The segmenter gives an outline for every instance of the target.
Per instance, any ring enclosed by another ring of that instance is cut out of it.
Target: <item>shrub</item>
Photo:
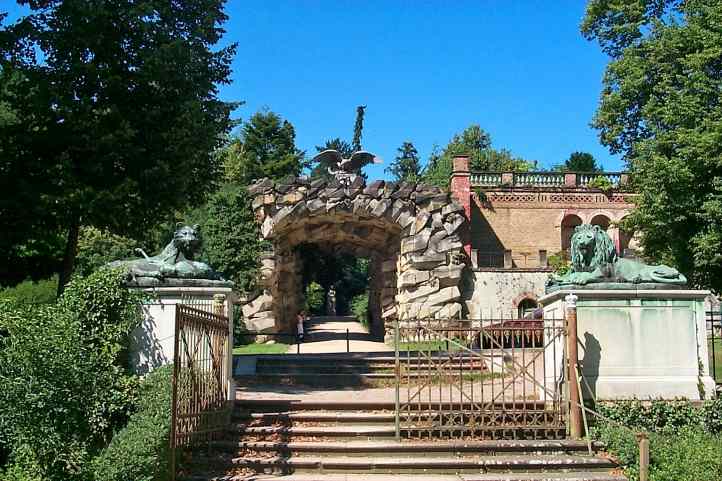
[[[93,462],[95,479],[99,481],[166,481],[170,476],[170,457],[169,438],[171,427],[171,384],[172,366],[165,366],[154,371],[145,378],[141,384],[137,411],[131,416],[127,426],[115,435],[108,446]]]
[[[659,400],[644,404],[638,401],[629,401],[598,405],[597,410],[605,416],[628,427],[634,431],[644,431],[649,433],[650,445],[650,480],[655,481],[709,481],[722,479],[722,438],[720,434],[720,420],[722,400],[708,401],[699,409],[687,401],[668,402]],[[606,444],[608,449],[618,460],[625,470],[631,481],[638,480],[638,446],[634,432],[607,421],[598,423],[594,428],[592,435]]]
[[[566,275],[571,269],[571,262],[568,255],[566,251],[560,251],[548,257],[548,266],[553,270],[555,274],[560,275]]]
[[[129,333],[140,320],[140,296],[122,286],[123,273],[111,270],[101,270],[88,277],[73,280],[57,303],[43,306],[4,306],[0,311],[0,360],[0,404],[0,442],[8,452],[13,474],[19,479],[21,472],[29,478],[41,477],[45,480],[85,479],[88,474],[87,466],[91,456],[107,443],[113,431],[124,424],[134,405],[137,382],[126,371],[119,360]]]
[[[75,274],[83,276],[87,276],[99,268],[112,261],[136,257],[134,249],[138,247],[138,243],[132,239],[114,234],[108,231],[99,229],[91,226],[85,226],[80,229],[78,243],[77,256],[75,266]]]
[[[13,300],[15,302],[21,304],[46,304],[55,302],[57,293],[57,276],[49,279],[37,281],[27,280],[13,287],[7,288],[0,290],[0,298]]]
[[[307,285],[305,294],[306,302],[305,308],[307,312],[314,314],[323,314],[325,293],[323,287],[316,282],[312,282]]]
[[[595,177],[590,181],[588,182],[587,186],[590,188],[595,188],[600,190],[605,193],[609,193],[613,190],[614,186],[610,180],[605,176],[601,175]]]
[[[363,294],[360,294],[352,298],[351,305],[351,310],[353,314],[364,326],[368,326],[369,322],[369,312],[368,308],[369,300],[368,292],[364,292]]]

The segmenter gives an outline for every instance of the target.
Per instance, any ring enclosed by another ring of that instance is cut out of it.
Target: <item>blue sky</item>
[[[590,151],[607,170],[622,170],[623,162],[600,145],[595,131],[589,125],[598,102],[602,76],[607,60],[596,45],[581,38],[579,27],[586,1],[558,0],[547,2],[526,0],[428,1],[389,1],[229,0],[226,42],[238,42],[231,83],[221,89],[223,99],[246,102],[234,115],[246,120],[258,109],[269,108],[294,123],[298,147],[313,155],[314,146],[333,136],[351,139],[356,105],[368,105],[362,146],[383,158],[385,164],[366,168],[370,178],[381,178],[403,140],[413,141],[425,163],[434,144],[444,146],[455,133],[476,122],[491,134],[495,148],[508,148],[515,154],[547,167],[564,160],[574,150]],[[19,9],[10,5],[11,18]]]
[[[379,178],[403,141],[412,140],[425,162],[434,144],[445,145],[452,136],[474,122],[490,133],[495,147],[506,147],[516,154],[548,166],[563,161],[573,150],[591,151],[607,170],[621,170],[623,162],[600,145],[595,131],[589,125],[597,105],[606,58],[595,44],[580,37],[579,26],[585,7],[585,1],[453,1],[354,1],[230,1],[227,40],[238,42],[238,53],[233,65],[233,84],[222,89],[224,98],[247,101],[236,113],[245,120],[255,111],[266,106],[291,121],[297,129],[297,145],[311,154],[324,139],[338,136],[351,140],[356,105],[368,105],[362,146],[382,157],[386,165],[368,167],[370,178]]]

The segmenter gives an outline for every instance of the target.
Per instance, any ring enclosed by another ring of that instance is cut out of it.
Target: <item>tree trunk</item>
[[[80,224],[80,219],[74,216],[69,227],[66,245],[61,267],[59,274],[57,294],[58,298],[62,294],[71,277],[74,267],[76,258]]]

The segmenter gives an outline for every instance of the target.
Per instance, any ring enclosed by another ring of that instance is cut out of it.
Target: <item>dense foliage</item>
[[[85,226],[80,229],[76,262],[74,274],[85,276],[89,275],[94,271],[112,261],[139,256],[135,251],[138,246],[138,242],[132,239],[114,234],[106,230],[102,230],[91,226]]]
[[[421,175],[421,167],[417,149],[414,147],[413,143],[406,141],[397,150],[398,154],[393,163],[384,170],[392,175],[394,181],[399,181],[414,182],[418,181]]]
[[[637,207],[630,216],[627,227],[640,233],[640,240],[646,256],[675,265],[696,285],[722,290],[722,99],[719,92],[722,87],[722,6],[718,0],[675,0],[616,2],[605,0],[590,0],[582,26],[582,32],[587,38],[598,41],[603,51],[612,57],[604,77],[600,105],[592,124],[599,130],[601,141],[615,153],[622,153],[632,172],[632,182],[638,193]]]
[[[14,476],[50,480],[87,479],[90,459],[110,438],[114,430],[124,424],[134,404],[136,380],[126,372],[124,357],[128,335],[139,322],[141,295],[123,287],[123,272],[103,269],[86,278],[75,278],[57,303],[32,307],[14,305],[6,301],[0,309],[0,331],[7,333],[0,341],[0,403],[3,407],[0,417],[0,450],[5,449],[9,454],[9,463]]]
[[[57,276],[52,278],[38,281],[27,280],[20,283],[13,287],[10,287],[0,290],[0,299],[7,299],[12,301],[17,304],[47,304],[55,302],[57,291]]]
[[[448,187],[452,171],[452,158],[456,155],[465,154],[470,156],[470,169],[481,171],[527,171],[535,167],[536,162],[528,161],[515,156],[507,149],[493,149],[491,136],[476,124],[472,124],[462,132],[455,135],[443,150],[434,149],[430,157],[423,175],[423,181],[443,187]]]
[[[73,270],[80,225],[91,225],[120,234],[134,235],[145,230],[160,214],[201,201],[220,170],[213,153],[230,127],[229,115],[233,105],[219,100],[216,86],[229,82],[230,64],[235,46],[212,50],[223,34],[221,26],[226,20],[222,0],[115,2],[68,2],[53,0],[41,2],[23,2],[28,13],[0,30],[0,102],[10,114],[0,125],[0,231],[0,253],[16,256],[45,255],[45,249],[31,244],[42,244],[62,232],[66,240],[59,282],[62,289]],[[0,261],[15,263],[14,257]]]
[[[576,172],[595,172],[603,170],[598,165],[593,155],[587,152],[576,151],[572,153],[568,159],[562,164],[553,166],[553,170],[559,171]]]
[[[110,443],[93,462],[94,478],[99,481],[165,481],[169,480],[170,458],[169,438],[171,427],[171,384],[172,366],[166,366],[154,371],[143,380],[139,387],[137,411],[130,417],[128,424],[113,437]]]
[[[312,281],[307,284],[305,291],[305,305],[304,307],[307,312],[312,315],[325,315],[325,292],[323,287],[319,283]]]
[[[650,481],[715,481],[722,478],[722,399],[705,403],[701,409],[686,401],[669,402],[656,400],[648,404],[632,401],[597,406],[601,414],[632,429],[625,429],[614,423],[599,421],[593,429],[593,436],[606,444],[608,449],[622,464],[630,480],[637,481],[639,472],[638,446],[635,431],[647,431],[650,441]]]
[[[295,147],[295,131],[292,124],[275,113],[270,111],[261,111],[254,114],[249,121],[244,123],[241,128],[240,136],[231,140],[220,157],[223,159],[227,181],[241,185],[249,185],[252,181],[266,177],[274,179],[281,179],[288,176],[298,176],[301,171],[304,153]]]
[[[247,291],[252,290],[254,286],[261,252],[268,247],[261,237],[251,206],[251,199],[245,187],[232,184],[228,184],[212,195],[207,205],[207,219],[202,230],[205,253],[208,262],[228,279],[234,281],[236,290]]]
[[[368,291],[367,291],[353,297],[350,303],[350,309],[351,313],[355,316],[357,320],[361,322],[364,326],[368,326],[370,322],[369,313],[369,295]]]

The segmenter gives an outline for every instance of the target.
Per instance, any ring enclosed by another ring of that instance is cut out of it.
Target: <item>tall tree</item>
[[[227,179],[238,184],[247,185],[255,179],[266,177],[278,179],[288,176],[298,176],[301,170],[304,153],[295,147],[295,131],[292,124],[275,113],[268,111],[262,111],[256,113],[242,126],[240,136],[232,139],[224,151],[224,163]]]
[[[397,150],[398,154],[393,163],[384,171],[391,173],[396,181],[402,181],[415,182],[420,178],[421,168],[417,150],[411,141],[406,141]]]
[[[356,117],[354,126],[354,130],[352,143],[352,147],[354,152],[362,150],[361,142],[363,129],[363,125],[366,106],[365,105],[361,106],[358,106],[356,110]]]
[[[358,106],[356,110],[356,117],[354,125],[354,133],[351,143],[338,137],[326,140],[324,144],[315,147],[317,152],[321,152],[325,150],[336,150],[340,152],[344,158],[349,158],[353,153],[362,149],[361,143],[364,118],[366,106]],[[310,166],[311,170],[310,174],[312,178],[330,178],[329,168],[334,169],[336,165],[328,165],[323,162],[319,162]],[[361,171],[357,173],[364,175]]]
[[[435,149],[430,158],[424,173],[425,181],[444,187],[448,186],[452,168],[452,160],[453,155],[465,154],[470,156],[470,166],[471,170],[490,171],[527,171],[535,167],[536,162],[525,160],[515,156],[507,149],[493,149],[491,136],[477,124],[473,124],[454,136],[442,151]]]
[[[226,20],[222,0],[118,2],[84,2],[49,0],[41,2],[27,2],[29,13],[0,31],[0,103],[10,104],[18,122],[0,125],[0,148],[3,200],[0,204],[0,230],[6,232],[24,218],[46,232],[63,230],[66,238],[59,285],[61,290],[72,273],[81,223],[107,229],[119,234],[138,234],[152,224],[158,215],[204,199],[221,167],[213,154],[230,126],[230,112],[234,106],[217,98],[217,85],[228,82],[235,45],[214,50],[223,33],[222,25]],[[16,210],[18,200],[23,201],[30,195],[35,211],[42,211],[40,222],[32,218],[34,212]]]
[[[639,195],[627,226],[640,233],[645,255],[674,264],[697,285],[710,287],[718,292],[722,291],[722,100],[720,93],[722,87],[722,8],[718,0],[656,1],[610,2],[606,0],[591,0],[588,5],[581,29],[586,38],[596,40],[611,59],[604,76],[600,105],[593,121],[602,142],[614,153],[622,153],[632,173],[632,182]]]
[[[562,164],[553,166],[553,170],[559,171],[580,172],[597,172],[601,170],[599,166],[597,165],[596,160],[591,153],[577,151],[572,153],[568,159]]]

